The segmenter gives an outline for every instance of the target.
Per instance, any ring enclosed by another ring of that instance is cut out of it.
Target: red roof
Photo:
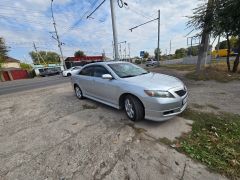
[[[103,60],[103,56],[82,56],[80,57],[69,57],[64,60],[66,61],[102,61]]]

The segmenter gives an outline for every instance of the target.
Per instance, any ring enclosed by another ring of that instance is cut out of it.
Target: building
[[[104,57],[102,56],[84,56],[80,57],[67,57],[65,60],[65,65],[67,69],[68,69],[74,66],[82,66],[89,63],[95,62],[99,62],[104,60]]]
[[[7,56],[4,61],[1,65],[0,74],[0,81],[9,81],[13,80],[24,79],[29,77],[28,72],[25,70],[21,69],[20,62],[21,61]]]
[[[3,70],[5,68],[21,68],[20,65],[20,61],[18,60],[7,56],[3,63],[2,62],[2,66]]]

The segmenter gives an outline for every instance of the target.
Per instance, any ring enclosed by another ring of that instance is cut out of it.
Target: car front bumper
[[[165,98],[167,99],[159,98],[146,98],[148,99],[144,101],[145,113],[145,119],[155,121],[164,121],[168,120],[181,113],[186,109],[188,102],[188,94],[185,95],[185,96],[177,98]]]

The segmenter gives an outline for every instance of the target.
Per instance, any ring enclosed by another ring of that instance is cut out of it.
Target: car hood
[[[128,82],[128,83],[140,86],[147,90],[168,90],[172,88],[179,87],[184,87],[183,82],[178,79],[174,77],[167,75],[163,74],[155,73],[150,72],[150,73],[143,75],[127,78],[123,78],[123,80]]]

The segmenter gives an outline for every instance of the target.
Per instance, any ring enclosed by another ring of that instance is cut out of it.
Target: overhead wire
[[[94,11],[87,16],[87,20],[90,16],[91,18],[91,16],[95,11],[96,13],[96,10],[100,8],[106,0],[103,0],[95,9]]]
[[[98,1],[99,0],[95,0],[93,1],[92,2],[90,6],[89,6],[87,11],[84,12],[86,13],[83,13],[81,17],[76,21],[74,22],[76,23],[74,23],[68,28],[67,29],[63,34],[60,35],[63,36],[65,35],[70,31],[74,29],[75,29],[75,28],[79,23],[80,22],[81,22],[87,13],[95,6]]]

